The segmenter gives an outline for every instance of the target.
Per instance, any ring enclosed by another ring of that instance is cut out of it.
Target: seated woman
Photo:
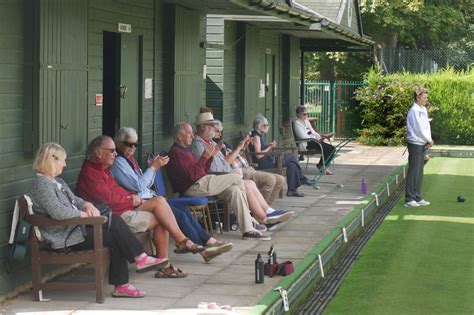
[[[312,127],[308,119],[308,112],[307,107],[299,105],[296,109],[296,114],[298,119],[295,121],[293,126],[295,134],[297,140],[302,139],[311,138],[315,141],[301,142],[298,145],[300,151],[309,150],[313,150],[319,148],[319,145],[315,142],[317,141],[321,144],[324,154],[323,153],[325,166],[323,164],[323,157],[321,157],[319,162],[316,166],[320,169],[329,165],[334,157],[334,153],[335,149],[331,144],[326,142],[329,137],[333,135],[333,133],[327,134],[320,134],[315,131]],[[326,169],[326,175],[332,175],[331,171]]]
[[[117,148],[118,155],[115,159],[110,169],[117,182],[127,190],[137,193],[143,199],[162,198],[157,196],[156,192],[150,188],[154,183],[156,172],[160,167],[165,165],[170,161],[168,157],[156,156],[154,160],[150,162],[145,172],[142,171],[134,157],[138,140],[138,136],[135,129],[126,127],[121,127],[117,133],[114,140]],[[209,262],[214,258],[223,253],[232,250],[233,243],[221,242],[210,236],[196,220],[192,216],[190,212],[186,207],[176,204],[171,201],[169,204],[178,224],[184,235],[190,238],[196,244],[204,245],[205,250],[200,253],[205,262]]]
[[[99,210],[90,203],[74,195],[65,182],[59,176],[66,165],[66,152],[58,143],[46,143],[39,148],[32,167],[39,173],[33,179],[30,195],[33,202],[33,212],[57,220],[61,220],[82,217],[92,217],[101,215]],[[141,272],[162,267],[168,263],[168,259],[151,257],[146,254],[143,248],[125,222],[118,216],[112,216],[110,228],[103,230],[103,245],[110,248],[109,283],[115,286],[112,297],[128,297],[137,298],[145,296],[145,292],[136,288],[129,283],[128,262],[135,262],[137,266],[137,272]],[[54,249],[69,248],[73,250],[82,250],[93,249],[94,245],[93,234],[93,228],[85,225],[85,231],[82,226],[60,226],[58,227],[40,227],[41,232],[45,240]]]
[[[268,169],[277,167],[277,162],[273,155],[264,155],[271,152],[277,145],[275,141],[273,141],[267,145],[264,139],[264,135],[269,131],[269,125],[267,119],[262,115],[258,113],[253,123],[253,130],[251,134],[252,139],[249,148],[251,152],[258,153],[264,153],[261,155],[257,154],[256,157],[258,165],[258,169]],[[284,153],[282,161],[283,166],[287,168],[287,181],[288,187],[287,196],[292,197],[304,197],[304,194],[297,190],[300,184],[313,185],[314,181],[309,179],[303,175],[301,167],[293,154],[289,153]]]
[[[242,177],[245,185],[248,204],[253,216],[260,224],[255,227],[259,230],[272,230],[276,228],[278,223],[288,220],[294,213],[294,211],[275,210],[267,202],[258,188],[256,182],[256,178],[260,172],[255,171],[251,179],[245,179],[243,173],[241,163],[238,163],[244,160],[239,154],[236,154],[249,145],[251,138],[248,136],[240,142],[236,150],[233,150],[224,142],[221,152],[224,156],[225,161],[230,165],[234,173]],[[217,143],[222,140],[223,125],[219,122],[214,132],[213,141]],[[279,176],[281,175],[266,173],[270,176],[274,175]]]

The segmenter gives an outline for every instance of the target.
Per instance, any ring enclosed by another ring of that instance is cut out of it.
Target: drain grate
[[[382,223],[384,219],[398,201],[400,197],[405,190],[405,184],[404,182],[388,201],[385,205],[375,216],[368,226],[356,238],[352,240],[347,249],[343,252],[330,271],[320,283],[308,298],[306,303],[300,308],[297,314],[314,315],[321,314],[334,296],[342,283],[346,275],[356,260],[359,254],[371,237]]]

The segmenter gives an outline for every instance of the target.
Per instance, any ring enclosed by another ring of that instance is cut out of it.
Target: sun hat
[[[217,124],[221,122],[219,120],[215,120],[211,112],[205,112],[204,113],[200,113],[196,116],[195,123],[197,126],[205,124]]]

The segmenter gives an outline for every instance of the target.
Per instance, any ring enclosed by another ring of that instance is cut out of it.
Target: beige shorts
[[[144,211],[131,210],[125,212],[121,214],[121,218],[126,222],[130,229],[133,233],[143,232],[147,231],[147,230],[154,215],[150,212]]]

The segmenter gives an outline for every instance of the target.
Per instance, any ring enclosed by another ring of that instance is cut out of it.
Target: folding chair
[[[343,185],[335,182],[322,182],[321,177],[326,175],[326,169],[330,166],[331,162],[335,168],[334,158],[340,150],[352,140],[351,138],[345,139],[337,145],[336,145],[334,150],[329,157],[330,162],[328,163],[325,158],[324,151],[322,144],[318,141],[312,138],[297,139],[296,135],[294,131],[294,122],[290,117],[290,125],[291,133],[293,137],[295,144],[298,148],[298,155],[306,156],[306,169],[308,168],[310,156],[316,155],[320,155],[322,159],[322,166],[319,171],[314,177],[315,184],[312,186],[316,189],[319,189],[319,184],[324,184],[335,185],[339,188],[343,188]],[[309,150],[300,150],[298,144],[307,142],[312,141],[317,144],[317,148]]]
[[[205,228],[212,237],[214,234],[210,213],[208,205],[208,197],[189,197],[187,196],[173,197],[173,193],[166,187],[171,187],[166,174],[166,170],[160,168],[156,171],[155,180],[155,189],[158,195],[165,197],[170,205],[182,206],[187,207],[195,218],[198,219],[198,214],[202,215],[202,220]],[[168,185],[165,184],[165,178],[167,183]]]

